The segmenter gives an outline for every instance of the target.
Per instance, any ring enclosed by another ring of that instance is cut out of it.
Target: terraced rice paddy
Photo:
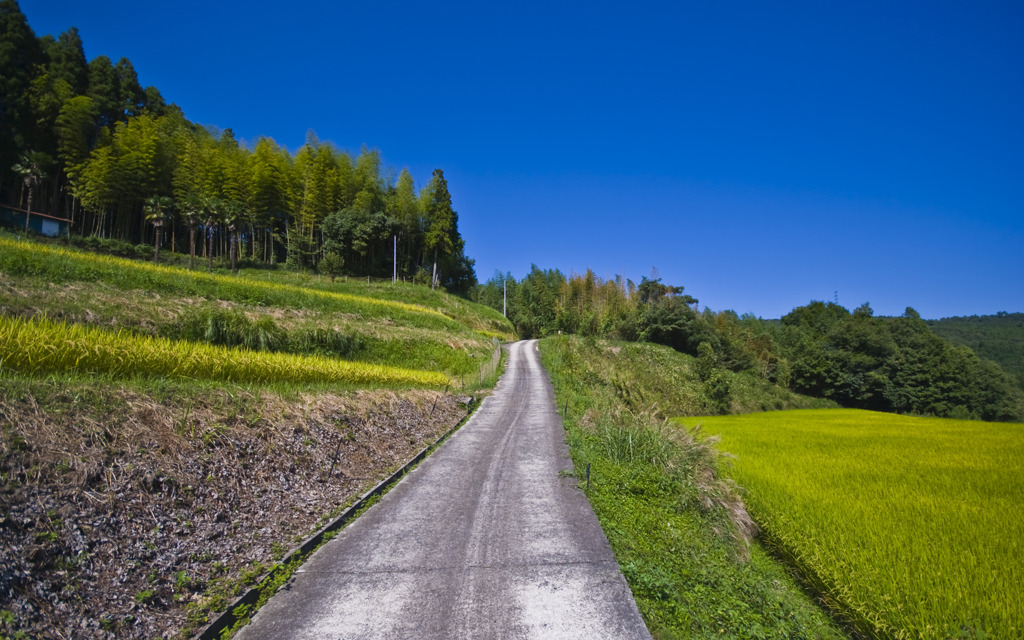
[[[436,372],[412,370],[313,356],[261,352],[221,347],[199,343],[138,336],[126,331],[115,332],[40,319],[34,320],[0,317],[0,368],[24,375],[36,375],[70,372],[84,372],[125,377],[159,376],[168,378],[210,380],[237,383],[330,383],[365,386],[397,385],[442,387],[452,382],[446,375]]]
[[[335,371],[325,377],[313,376],[319,382],[385,385],[444,386],[450,380],[461,384],[485,378],[483,361],[494,353],[494,340],[512,339],[512,326],[497,311],[424,286],[400,283],[368,283],[354,278],[350,283],[282,269],[255,270],[239,275],[148,263],[31,242],[0,234],[0,317],[51,319],[106,330],[105,337],[124,329],[140,338],[148,336],[229,346],[244,345],[251,349],[346,360],[350,363],[307,367],[308,371]],[[226,382],[268,378],[254,370],[210,377],[200,371],[187,377]],[[417,377],[358,373],[385,368],[435,372],[434,382],[425,383]],[[8,359],[8,372],[43,371]],[[292,371],[283,378],[293,382],[309,376]],[[99,372],[109,367],[94,363],[89,371]],[[145,376],[162,377],[147,365]],[[54,372],[68,370],[65,360]]]
[[[678,420],[689,427],[701,424],[704,434],[721,435],[720,449],[735,455],[733,476],[746,490],[747,506],[771,543],[798,565],[830,605],[868,636],[884,638],[1024,638],[1024,425],[910,417],[855,410],[803,410]]]
[[[412,324],[457,329],[463,328],[439,311],[424,306],[397,301],[315,289],[233,276],[193,271],[43,245],[0,237],[0,271],[12,275],[43,276],[62,282],[85,281],[104,281],[126,289],[134,288],[173,293],[177,295],[198,295],[250,304],[322,309],[346,313],[357,313],[369,318],[390,317],[407,320]]]

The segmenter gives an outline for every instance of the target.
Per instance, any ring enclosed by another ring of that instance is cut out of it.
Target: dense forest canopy
[[[653,274],[638,285],[626,279],[603,280],[590,271],[566,276],[558,270],[543,270],[535,266],[518,282],[512,275],[499,273],[473,291],[475,300],[501,310],[507,301],[507,315],[523,337],[551,335],[558,332],[660,343],[696,357],[702,379],[715,383],[715,370],[727,369],[761,377],[798,392],[833,400],[843,406],[893,412],[1002,421],[1024,421],[1024,396],[1014,378],[964,345],[957,345],[935,334],[911,307],[900,318],[876,317],[867,303],[851,311],[835,303],[815,301],[795,309],[777,322],[728,311],[697,310],[698,301],[685,293],[683,287],[664,284]]]
[[[473,261],[466,257],[446,180],[440,168],[418,192],[407,169],[397,173],[382,166],[379,151],[364,148],[357,154],[346,153],[308,133],[305,145],[293,154],[265,136],[247,145],[240,144],[231,129],[219,130],[189,122],[177,106],[166,102],[156,87],[143,87],[129,59],[113,61],[103,55],[87,61],[80,35],[74,27],[57,37],[36,37],[15,0],[0,0],[0,200],[28,231],[31,220],[26,210],[69,221],[71,233],[185,250],[209,259],[230,255],[231,264],[286,262],[300,268],[320,268],[331,273],[390,277],[397,261],[398,276],[436,284],[463,293],[475,284]]]
[[[928,324],[935,333],[955,343],[969,347],[980,356],[997,363],[1006,371],[1016,377],[1020,387],[1024,390],[1024,313],[1009,313],[1004,311],[994,315],[944,318],[940,320],[928,320]]]

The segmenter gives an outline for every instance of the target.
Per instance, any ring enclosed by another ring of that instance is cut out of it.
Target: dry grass
[[[728,514],[732,527],[730,532],[740,552],[741,559],[748,560],[750,548],[759,531],[758,526],[746,508],[741,489],[733,479],[719,470],[731,456],[722,453],[717,446],[720,439],[714,436],[709,437],[701,434],[701,426],[691,429],[665,428],[666,437],[682,450],[686,452],[685,459],[699,459],[715,462],[697,467],[694,474],[703,508],[708,511],[720,509]],[[721,531],[716,530],[716,534],[721,535]]]
[[[0,636],[16,637],[18,630],[34,638],[107,638],[104,625],[119,637],[142,638],[160,637],[201,621],[227,603],[246,579],[313,531],[331,514],[465,416],[457,397],[430,390],[362,390],[350,393],[283,395],[234,389],[184,389],[155,399],[149,394],[110,386],[9,380],[0,390],[0,492],[4,501],[0,566],[5,566],[2,608],[15,618],[0,620]],[[135,595],[152,591],[152,601],[140,604]]]

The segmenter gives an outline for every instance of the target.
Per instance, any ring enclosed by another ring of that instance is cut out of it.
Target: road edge
[[[387,493],[421,462],[442,445],[471,419],[482,404],[483,398],[470,395],[466,414],[460,421],[431,444],[425,447],[399,468],[359,497],[330,522],[315,532],[301,544],[287,553],[249,589],[235,600],[215,619],[208,624],[203,630],[192,636],[192,640],[223,640],[231,637],[243,621],[247,623],[263,603],[259,601],[268,599],[314,551],[334,537],[339,531],[373,505],[377,498]]]

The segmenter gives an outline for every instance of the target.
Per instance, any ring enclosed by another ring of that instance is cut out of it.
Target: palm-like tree
[[[27,189],[27,209],[25,221],[25,233],[29,231],[29,221],[31,213],[33,197],[36,188],[46,176],[43,166],[48,164],[49,157],[40,152],[28,152],[20,157],[19,162],[12,167],[13,171],[22,177],[24,187]]]
[[[158,264],[159,258],[159,253],[162,237],[162,228],[170,216],[170,210],[173,204],[172,198],[165,196],[152,196],[146,200],[143,210],[145,215],[145,219],[153,225],[155,229],[154,256],[154,262]]]
[[[223,207],[222,201],[213,197],[204,197],[202,200],[202,208],[205,213],[205,225],[207,236],[208,271],[212,272],[213,262],[214,234],[214,225],[219,221]]]
[[[242,219],[242,204],[234,200],[224,203],[223,214],[223,221],[227,224],[229,233],[229,249],[231,268],[232,272],[237,272],[238,236],[238,228]]]
[[[189,265],[189,270],[193,269],[193,265],[195,254],[195,241],[196,229],[199,224],[203,208],[202,198],[194,193],[190,193],[183,198],[180,207],[189,227],[189,244],[190,248]]]

